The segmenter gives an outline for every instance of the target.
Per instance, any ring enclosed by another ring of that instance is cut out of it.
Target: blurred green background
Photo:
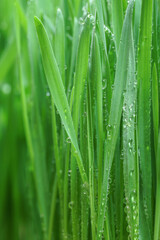
[[[55,164],[53,158],[53,147],[51,135],[51,114],[48,114],[51,107],[51,102],[50,95],[41,64],[40,53],[34,25],[34,15],[44,16],[48,19],[55,21],[57,6],[61,7],[61,1],[41,1],[27,1],[23,0],[19,1],[1,0],[0,3],[0,240],[29,239],[43,239],[42,231],[40,225],[43,220],[43,216],[39,216],[39,208],[37,202],[32,160],[33,156],[39,160],[41,184],[43,185],[46,180],[48,188],[42,190],[46,204],[46,209],[50,201],[55,174]],[[29,126],[32,130],[32,136],[28,136],[28,121]],[[43,176],[42,169],[47,168],[47,176]],[[54,28],[51,23],[50,32]],[[30,138],[32,138],[32,147],[30,144]],[[56,228],[58,229],[58,216]],[[27,112],[28,119],[26,121],[26,113]],[[46,159],[46,163],[44,165],[44,159]]]

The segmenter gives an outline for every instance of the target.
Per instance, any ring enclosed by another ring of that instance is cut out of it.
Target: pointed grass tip
[[[40,19],[36,16],[34,16],[34,22],[36,27],[39,27],[37,26],[42,25],[42,23]]]

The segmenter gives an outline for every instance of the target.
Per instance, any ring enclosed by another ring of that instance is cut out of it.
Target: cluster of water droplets
[[[85,183],[83,183],[81,189],[82,195],[87,196],[89,201],[89,186],[87,182]]]
[[[79,21],[80,25],[84,25],[87,17],[89,19],[91,24],[94,25],[95,23],[95,17],[91,14],[88,12],[88,3],[87,3],[83,6],[82,11],[83,14],[82,17],[80,17]]]
[[[107,141],[111,141],[113,137],[115,129],[116,129],[116,124],[108,124],[106,130],[107,128]]]
[[[47,239],[47,231],[45,222],[44,215],[42,214],[40,214],[40,218],[41,222],[42,230],[44,237],[44,239]]]
[[[133,190],[130,194],[129,198],[126,197],[125,200],[126,205],[125,209],[124,209],[127,216],[126,219],[128,223],[127,230],[127,231],[129,235],[128,239],[132,239],[137,240],[139,239],[139,235],[138,220],[138,216],[137,199],[137,194],[136,190]]]
[[[71,177],[72,170],[70,168],[68,171],[68,177]]]

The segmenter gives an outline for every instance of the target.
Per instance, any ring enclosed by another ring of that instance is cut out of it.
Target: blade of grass
[[[81,175],[82,179],[84,182],[88,182],[86,174],[84,168],[76,136],[70,111],[63,84],[59,71],[55,58],[52,48],[45,29],[41,21],[36,17],[35,18],[35,24],[41,49],[43,63],[47,79],[52,96],[55,104],[58,110],[65,128],[68,134],[77,153],[77,157],[76,157],[78,165]]]
[[[91,92],[91,82],[88,81],[87,104],[87,129],[88,147],[88,152],[89,170],[89,183],[90,201],[91,219],[91,223],[92,239],[95,240],[95,211],[94,194],[94,159],[93,142],[93,124],[92,109]]]
[[[102,55],[104,59],[104,61],[106,65],[106,73],[107,85],[106,89],[107,101],[107,115],[109,115],[111,102],[111,91],[112,93],[111,86],[111,81],[110,64],[108,58],[106,42],[104,27],[103,13],[102,8],[101,0],[96,0],[96,5],[98,18],[99,22],[98,26],[100,34],[100,40],[102,51]]]
[[[84,162],[85,169],[87,173],[89,172],[88,155],[88,151],[85,150],[88,149],[88,140],[86,136],[87,136],[87,116],[86,111],[87,113],[86,100],[87,90],[85,85],[82,101],[85,104],[81,104],[81,108],[80,115],[83,117],[80,117],[80,147],[82,154]],[[82,183],[81,186],[81,226],[81,240],[87,240],[88,238],[89,233],[88,229],[89,225],[89,200],[88,202],[89,195],[87,191],[87,195],[85,191],[84,192],[84,187]]]
[[[63,15],[61,10],[59,8],[57,9],[56,24],[54,40],[54,51],[55,57],[59,70],[64,87],[65,87],[66,83],[65,82],[65,28]],[[61,225],[62,231],[60,232],[64,232],[64,223],[63,214],[64,212],[63,207],[65,207],[64,204],[63,199],[64,201],[63,190],[63,182],[62,178],[64,161],[63,162],[64,157],[63,154],[63,150],[64,150],[62,146],[64,145],[65,137],[64,129],[62,126],[60,136],[60,142],[59,146],[61,147],[58,151],[55,157],[57,169],[58,170],[59,194],[60,203],[61,213],[60,220],[61,218]],[[57,146],[58,142],[58,136],[54,136],[57,135],[57,128],[54,133],[53,140],[57,141],[55,143]],[[53,128],[56,128],[56,123],[55,113],[52,114],[54,120],[53,123]],[[63,157],[60,157],[60,153],[62,153],[61,156]]]
[[[52,102],[52,132],[53,138],[54,152],[54,156],[56,164],[56,168],[58,187],[60,203],[60,212],[61,224],[61,228],[63,228],[63,220],[62,222],[63,216],[63,187],[62,164],[60,160],[60,157],[58,141],[57,127],[55,111],[55,107],[53,101]],[[51,219],[52,221],[52,218]],[[50,224],[51,226],[51,223]]]
[[[95,92],[96,98],[96,105],[97,123],[97,145],[98,151],[97,155],[98,163],[98,199],[100,199],[101,192],[102,176],[102,170],[103,160],[102,162],[103,156],[103,142],[104,138],[103,129],[103,117],[102,98],[102,75],[101,62],[99,45],[98,40],[96,33],[95,33],[93,37],[94,38],[93,40],[92,59],[91,76],[92,80],[92,86],[94,83],[96,94]]]
[[[141,10],[142,0],[136,0],[135,2],[135,6],[134,21],[134,36],[135,44],[135,48],[137,48],[139,37],[139,30],[140,24],[141,14]]]
[[[57,193],[57,185],[58,187],[57,181],[58,183],[57,178],[57,176],[55,176],[53,186],[52,195],[50,209],[49,225],[48,236],[48,240],[52,240],[53,222],[54,224],[55,214],[56,203]]]
[[[74,76],[73,76],[76,59],[77,51],[77,43],[79,39],[80,24],[79,24],[77,19],[75,17],[74,22],[73,36],[72,43],[72,49],[71,60],[70,65],[69,76],[68,80],[66,78],[66,81],[68,81],[70,82],[66,82],[66,83],[67,88],[68,94],[70,90],[73,85],[73,80]]]
[[[5,49],[2,54],[0,60],[0,82],[3,81],[6,75],[10,69],[14,61],[16,56],[16,52],[15,43],[16,43],[15,39],[12,39],[12,40]]]
[[[138,83],[138,129],[139,147],[140,161],[141,177],[142,181],[141,186],[141,190],[140,190],[143,195],[142,199],[143,203],[143,207],[140,212],[145,211],[146,218],[148,225],[145,229],[143,226],[143,221],[140,221],[140,229],[142,225],[142,230],[148,231],[148,239],[151,239],[152,234],[153,230],[152,209],[152,181],[151,158],[151,147],[150,137],[151,127],[150,123],[151,121],[150,117],[151,109],[151,90],[150,92],[151,86],[151,51],[152,29],[152,9],[153,1],[151,0],[149,1],[142,1],[142,10],[140,28],[139,42],[138,63],[137,69],[138,69],[137,75]],[[141,220],[144,219],[140,217]]]
[[[117,52],[116,50],[117,54],[118,52],[120,42],[121,34],[123,23],[123,9],[122,0],[112,0],[112,19],[113,29],[116,45]]]
[[[90,34],[90,19],[86,17],[86,20],[80,36],[77,58],[76,63],[75,73],[74,92],[74,98],[72,111],[73,115],[73,121],[75,129],[76,134],[78,137],[78,128],[80,115],[80,111],[82,102],[82,98],[84,90],[85,83],[87,75],[88,67],[89,52]],[[72,219],[73,239],[77,240],[79,236],[78,231],[79,225],[77,221],[77,210],[76,208],[78,200],[76,194],[78,186],[77,185],[77,172],[76,167],[77,169],[72,150],[71,163],[71,169],[72,173],[71,178],[71,201],[75,203],[74,204],[72,208]],[[84,183],[84,191],[86,191],[85,186],[86,188],[86,183]]]
[[[124,238],[124,231],[125,227],[124,222],[124,200],[124,186],[123,167],[123,160],[124,162],[123,156],[124,155],[120,153],[123,151],[121,141],[122,137],[121,139],[121,129],[118,137],[115,153],[114,161],[113,170],[115,174],[115,180],[114,177],[112,181],[115,182],[115,186],[114,199],[115,204],[111,204],[111,208],[115,209],[115,215],[114,224],[116,228],[117,232],[117,237],[119,240],[123,240]],[[114,189],[114,186],[113,187]],[[109,207],[110,209],[110,206]]]
[[[109,117],[109,121],[108,126],[107,135],[106,150],[107,148],[105,159],[103,183],[102,184],[102,190],[100,204],[100,210],[98,215],[98,219],[97,240],[101,239],[102,234],[103,230],[104,220],[105,215],[107,198],[108,192],[109,183],[108,181],[113,160],[116,143],[118,135],[121,116],[123,103],[123,94],[126,87],[127,75],[126,77],[127,71],[127,65],[129,54],[130,45],[131,39],[131,29],[132,17],[132,13],[134,2],[135,1],[130,1],[127,10],[123,26],[121,40],[119,48],[117,63],[115,81],[115,86],[113,92],[111,104],[111,109]]]
[[[50,200],[49,193],[49,182],[47,170],[46,153],[46,148],[42,122],[41,109],[41,103],[42,105],[41,98],[44,103],[44,95],[42,95],[41,88],[44,87],[43,82],[39,81],[38,67],[38,63],[37,59],[39,58],[39,54],[37,45],[36,34],[34,28],[33,14],[36,10],[36,2],[30,1],[27,7],[27,23],[28,27],[27,30],[28,44],[29,64],[31,82],[28,82],[31,84],[33,103],[31,110],[31,117],[32,139],[34,149],[35,165],[34,164],[35,170],[35,184],[37,193],[38,207],[39,214],[40,216],[41,228],[44,239],[47,239],[48,235],[49,211],[49,205]]]
[[[17,12],[19,16],[20,20],[20,24],[21,24],[25,32],[27,32],[27,19],[25,14],[19,2],[20,1],[16,1]]]
[[[36,187],[37,195],[37,199],[38,203],[39,213],[41,216],[41,231],[42,229],[44,239],[47,239],[47,231],[48,223],[47,204],[46,199],[48,199],[47,196],[47,192],[48,186],[46,182],[47,182],[44,171],[42,171],[42,162],[40,162],[40,158],[38,149],[36,144],[36,150],[35,148],[33,134],[31,131],[31,128],[29,123],[29,119],[27,105],[25,92],[24,85],[24,80],[22,60],[21,49],[20,27],[19,21],[19,17],[16,11],[16,38],[17,42],[18,62],[19,72],[20,86],[22,102],[23,110],[24,126],[26,133],[26,137],[30,154],[31,163],[30,170],[32,172]]]
[[[154,236],[154,240],[158,240],[160,237],[160,204],[159,206],[160,198],[160,186],[159,188],[160,184],[160,132],[159,130],[158,145],[157,149],[156,166],[156,180],[157,178],[156,187],[157,185],[156,190],[156,198],[155,215],[155,219]]]
[[[155,63],[153,67],[152,80],[152,103],[153,119],[154,136],[154,141],[155,157],[157,154],[158,138],[159,121],[159,101],[158,86],[157,71]]]
[[[139,185],[137,181],[137,177],[139,174],[137,167],[138,166],[137,162],[136,147],[135,138],[136,140],[135,131],[136,101],[137,91],[136,86],[137,86],[135,78],[135,61],[133,41],[133,37],[132,36],[130,51],[129,59],[128,74],[128,79],[127,88],[124,101],[123,114],[123,148],[124,164],[123,162],[124,168],[124,180],[125,188],[126,206],[126,210],[128,226],[130,236],[132,240],[139,238],[139,227],[138,229],[139,223]]]
[[[54,51],[56,60],[58,65],[62,80],[64,87],[65,85],[65,29],[63,15],[60,9],[58,9],[57,12],[56,23],[56,27],[54,43]]]
[[[26,97],[23,83],[22,74],[21,56],[21,51],[20,34],[20,27],[18,14],[16,14],[16,39],[18,58],[18,65],[19,75],[20,83],[21,95],[23,110],[23,118],[25,131],[27,143],[30,155],[31,164],[31,168],[33,171],[34,167],[34,153],[31,134],[31,130],[30,128],[28,115],[27,108]]]

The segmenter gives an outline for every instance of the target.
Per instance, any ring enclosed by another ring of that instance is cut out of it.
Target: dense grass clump
[[[160,240],[160,136],[159,127],[160,57],[160,0],[154,0],[27,0],[0,0],[0,142],[0,240],[33,240],[102,240]]]

